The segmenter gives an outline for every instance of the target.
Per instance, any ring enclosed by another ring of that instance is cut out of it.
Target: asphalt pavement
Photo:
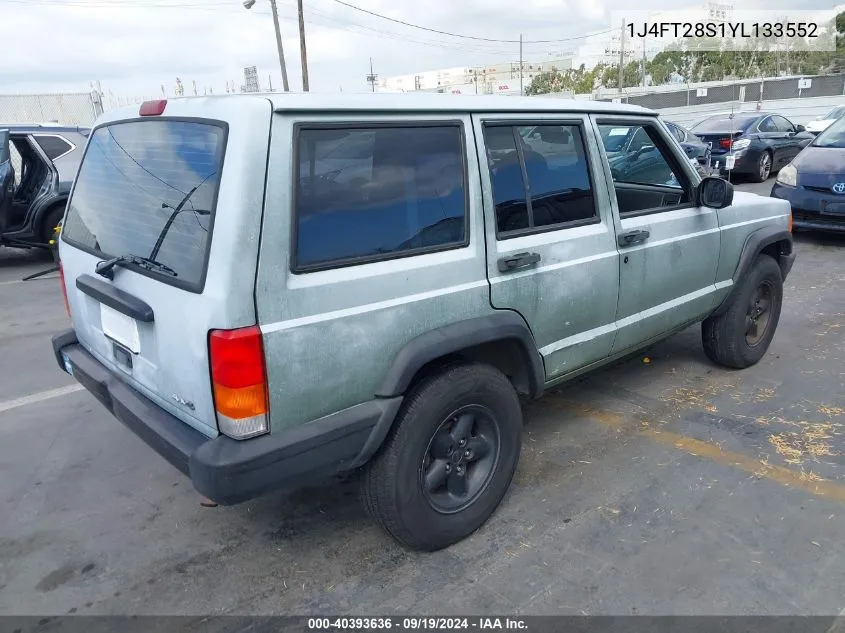
[[[188,481],[121,425],[55,365],[48,337],[69,325],[55,275],[21,283],[22,276],[50,266],[50,259],[8,249],[0,251],[0,614],[487,614],[838,614],[845,606],[845,478],[842,473],[845,420],[845,238],[802,232],[796,235],[798,258],[786,285],[782,318],[770,351],[758,365],[736,373],[712,365],[702,351],[696,326],[633,358],[558,389],[525,407],[526,443],[515,481],[501,508],[478,533],[445,551],[425,555],[402,549],[374,526],[358,504],[354,482],[264,498],[235,507],[204,508]],[[772,182],[738,187],[767,194]]]

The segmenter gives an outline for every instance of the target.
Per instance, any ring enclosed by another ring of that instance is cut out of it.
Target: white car
[[[806,127],[806,131],[811,133],[817,135],[823,131],[835,121],[845,115],[845,106],[838,106],[833,108],[824,115],[817,118],[809,122]]]

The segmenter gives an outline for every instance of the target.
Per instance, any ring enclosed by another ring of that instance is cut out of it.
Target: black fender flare
[[[747,274],[759,254],[768,246],[778,243],[782,243],[779,260],[783,280],[785,280],[790,271],[795,258],[793,247],[793,236],[786,228],[770,226],[755,230],[747,237],[740,255],[737,267],[732,277],[733,286],[731,291],[711,315],[717,316],[727,311],[738,290],[740,280]]]
[[[542,393],[545,380],[545,368],[532,334],[523,318],[517,312],[501,310],[488,315],[464,320],[429,331],[409,341],[397,354],[379,386],[376,396],[386,398],[404,395],[418,371],[427,363],[481,344],[509,340],[517,343],[527,370],[531,397],[537,397]]]

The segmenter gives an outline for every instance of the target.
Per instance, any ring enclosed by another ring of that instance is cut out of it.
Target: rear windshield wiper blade
[[[179,276],[177,272],[168,266],[162,263],[146,257],[131,254],[116,257],[98,262],[95,268],[95,272],[109,279],[114,279],[114,266],[125,266],[128,264],[133,264],[144,269],[174,277]]]

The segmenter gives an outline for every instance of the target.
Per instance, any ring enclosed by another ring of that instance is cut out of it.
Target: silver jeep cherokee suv
[[[785,278],[793,264],[790,206],[784,201],[738,192],[720,178],[701,179],[655,111],[612,103],[448,96],[283,94],[155,101],[105,114],[93,128],[68,206],[60,243],[62,278],[73,329],[52,339],[57,361],[121,421],[191,480],[198,491],[219,504],[236,504],[275,489],[289,489],[360,469],[364,503],[381,526],[409,547],[434,551],[468,536],[490,517],[506,493],[518,463],[523,425],[518,393],[536,399],[546,388],[624,356],[702,320],[703,347],[712,361],[739,369],[754,364],[764,355],[777,327]],[[650,150],[609,162],[602,138],[639,126],[651,141]]]

